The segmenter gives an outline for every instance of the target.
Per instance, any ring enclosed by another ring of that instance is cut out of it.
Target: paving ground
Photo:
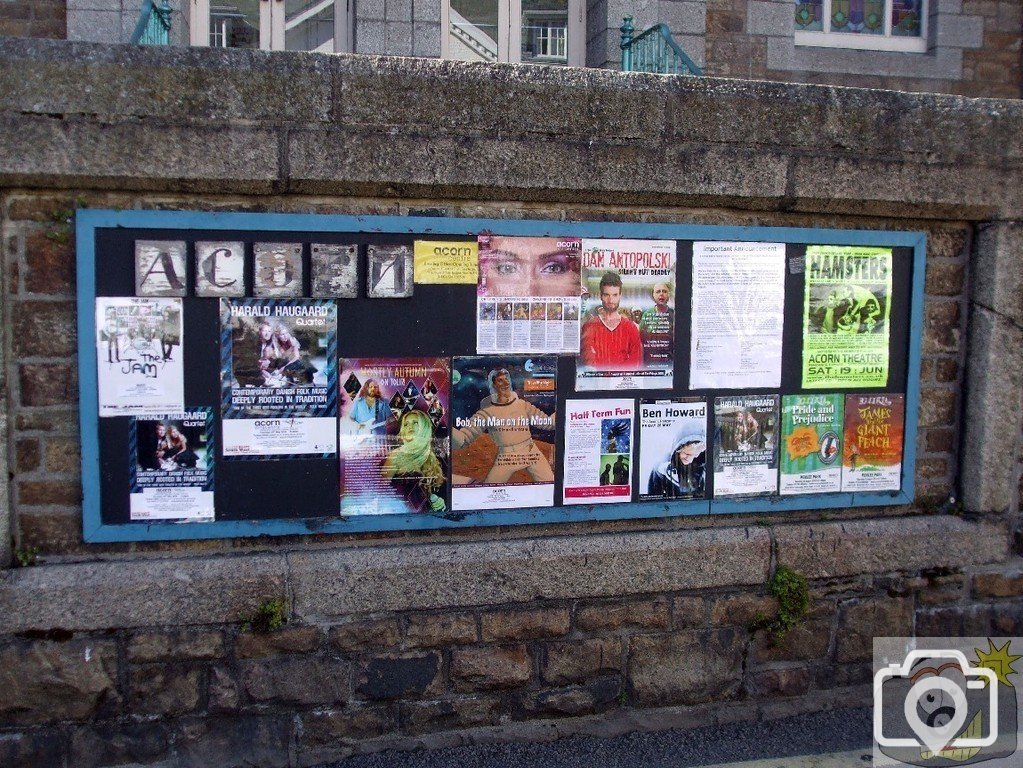
[[[355,757],[333,765],[339,768],[689,768],[697,766],[708,768],[863,768],[871,765],[871,710],[867,708],[824,712],[761,723],[745,723],[713,728],[637,733],[606,739],[580,737],[539,744],[482,745],[419,752],[387,752]]]

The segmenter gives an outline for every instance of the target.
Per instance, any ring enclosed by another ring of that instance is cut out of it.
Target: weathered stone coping
[[[459,199],[488,198],[497,193],[513,199],[677,205],[735,205],[745,208],[983,220],[1023,218],[1023,102],[796,84],[649,75],[589,69],[464,63],[426,59],[129,46],[3,39],[0,47],[0,186],[84,187],[126,190],[404,196]]]
[[[269,597],[285,597],[296,620],[317,623],[355,614],[509,603],[539,599],[562,599],[723,588],[764,583],[769,573],[774,549],[777,560],[815,579],[916,570],[925,567],[968,567],[1002,561],[1008,556],[1008,536],[1003,525],[942,516],[794,525],[562,537],[453,544],[420,544],[114,561],[44,566],[0,572],[0,633],[58,629],[81,631],[173,625],[197,625],[238,622]]]

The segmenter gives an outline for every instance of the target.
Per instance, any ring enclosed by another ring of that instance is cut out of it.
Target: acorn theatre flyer
[[[892,249],[855,246],[808,246],[806,251],[804,317],[802,361],[802,387],[809,389],[831,389],[845,387],[887,387],[889,374],[889,346],[892,281]]]

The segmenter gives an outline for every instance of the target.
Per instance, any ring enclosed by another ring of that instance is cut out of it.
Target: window
[[[795,0],[795,41],[797,45],[804,45],[898,51],[923,52],[927,50],[927,0]]]
[[[584,45],[584,18],[585,8],[583,0],[446,0],[442,7],[442,26],[445,31],[442,37],[442,57],[467,61],[512,62],[527,62],[581,66],[585,64]]]
[[[348,51],[350,38],[348,16],[352,0],[209,0],[193,0],[192,44],[215,47],[250,48],[328,52]]]

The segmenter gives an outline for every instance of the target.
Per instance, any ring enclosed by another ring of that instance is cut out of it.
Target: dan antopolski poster
[[[787,395],[782,398],[782,422],[780,488],[781,495],[836,492],[841,489],[841,455],[844,396],[839,394],[816,394],[812,395]]]
[[[904,439],[905,395],[901,394],[851,394],[846,396],[845,409],[845,441],[843,452],[842,492],[900,490]]]
[[[452,506],[456,511],[553,505],[554,490],[555,432],[557,384],[557,356],[476,356],[454,358],[452,365],[451,424],[452,474]]]
[[[223,406],[223,454],[225,458],[256,456],[335,455],[337,446],[337,388],[336,303],[331,300],[293,299],[221,299],[222,402]]]
[[[567,400],[566,405],[566,424],[563,501],[565,505],[628,502],[632,496],[632,479],[634,400]]]
[[[100,417],[144,415],[184,411],[184,382],[182,356],[182,300],[178,298],[120,297],[98,297],[96,301],[96,330],[99,412]]]
[[[647,240],[586,239],[582,243],[582,277],[586,296],[577,365],[576,387],[578,391],[617,390],[641,388],[670,389],[673,381],[674,349],[676,241]]]
[[[341,411],[339,449],[342,515],[429,513],[443,514],[448,511],[449,404],[450,374],[448,359],[442,358],[362,358],[341,360],[340,383]]]
[[[892,283],[892,249],[855,246],[808,246],[806,250],[802,387],[813,389],[830,389],[838,387],[882,387],[887,385],[889,372],[889,324]]]
[[[705,494],[708,408],[704,399],[645,400],[641,402],[639,415],[640,435],[639,478],[639,499],[703,499]]]
[[[714,498],[776,494],[778,486],[778,451],[777,440],[779,409],[779,395],[745,395],[715,398],[714,491]]]
[[[693,261],[693,303],[691,333],[690,389],[778,387],[781,381],[782,338],[784,304],[785,246],[780,243],[736,242],[695,242]]]
[[[131,492],[130,497],[130,520],[174,520],[208,521],[214,519],[214,433],[212,408],[200,407],[181,412],[131,418],[129,430]]]

